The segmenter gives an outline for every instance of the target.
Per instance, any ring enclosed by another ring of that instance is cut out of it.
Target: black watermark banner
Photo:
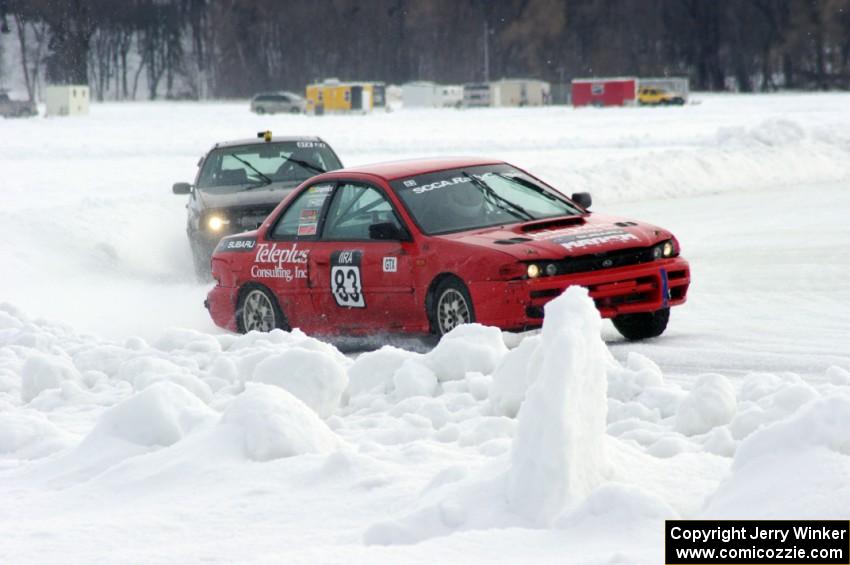
[[[750,565],[798,564],[803,565],[850,565],[850,521],[822,520],[669,520],[665,522],[665,565],[711,565],[715,564]]]

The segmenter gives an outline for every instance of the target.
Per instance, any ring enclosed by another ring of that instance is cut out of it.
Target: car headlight
[[[230,223],[230,221],[224,217],[220,215],[212,215],[207,218],[206,223],[208,228],[212,231],[217,232],[222,230],[224,226]]]
[[[678,254],[677,247],[672,240],[668,240],[656,245],[653,249],[653,256],[655,259],[668,258],[676,256]]]
[[[542,272],[540,266],[534,263],[530,263],[527,268],[527,276],[532,279],[540,276]]]

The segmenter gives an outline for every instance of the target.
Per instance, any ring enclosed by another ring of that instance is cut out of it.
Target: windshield
[[[503,164],[448,170],[392,181],[392,185],[422,230],[429,235],[502,225],[561,216],[581,214],[580,210],[563,196],[524,173],[508,165]]]
[[[290,142],[277,142],[220,148],[211,151],[205,160],[197,184],[197,188],[213,192],[236,192],[255,186],[261,186],[271,183],[280,183],[287,187],[293,187],[323,171],[341,169],[341,164],[326,143],[319,141],[292,141]]]

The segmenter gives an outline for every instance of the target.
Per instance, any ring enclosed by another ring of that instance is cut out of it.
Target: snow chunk
[[[511,454],[511,466],[507,479],[507,497],[510,507],[516,512],[538,523],[548,524],[570,501],[587,495],[601,482],[608,469],[605,447],[606,443],[607,382],[606,371],[608,353],[600,336],[601,318],[586,289],[579,287],[569,287],[561,296],[546,304],[544,322],[539,346],[532,356],[530,370],[539,376],[529,390],[519,412],[517,431]]]
[[[322,417],[326,418],[333,414],[339,406],[341,396],[348,383],[346,368],[333,357],[323,352],[299,348],[288,349],[280,354],[269,356],[255,366],[251,381],[274,385],[286,390],[302,401]]]
[[[493,382],[490,393],[490,398],[492,409],[496,414],[515,417],[525,397],[526,392],[536,378],[536,374],[529,370],[532,357],[539,347],[541,338],[539,334],[524,339],[518,346],[507,353],[493,375]]]
[[[129,443],[142,446],[169,446],[179,441],[197,427],[215,415],[201,400],[181,386],[168,382],[158,382],[104,412],[91,432],[86,438],[85,443],[89,444],[96,443],[103,437],[117,438]]]
[[[676,418],[675,429],[686,435],[694,435],[707,432],[713,428],[730,423],[736,414],[737,402],[734,388],[727,378],[718,374],[707,374],[699,377],[690,393],[682,400]]]
[[[435,348],[425,356],[428,364],[436,374],[440,381],[464,379],[466,372],[473,371],[485,374],[491,374],[508,351],[499,329],[478,324],[465,324],[455,328],[443,336]]]
[[[421,356],[392,346],[386,345],[377,350],[361,354],[348,369],[348,376],[349,382],[347,391],[349,398],[365,392],[376,391],[383,394],[391,392],[393,385],[394,373],[407,361]]]
[[[21,397],[24,403],[30,402],[44,390],[60,387],[62,382],[66,380],[76,380],[80,378],[79,372],[68,358],[52,355],[45,355],[37,354],[28,358],[24,364],[21,371],[22,382],[21,389]]]
[[[397,369],[393,375],[393,380],[396,398],[402,399],[417,396],[434,396],[438,389],[439,385],[436,376],[433,371],[426,366],[413,359],[408,359]]]
[[[247,383],[245,391],[237,396],[230,402],[221,419],[220,426],[238,437],[247,458],[256,461],[265,461],[307,453],[322,453],[336,450],[341,444],[340,440],[309,406],[281,387],[262,384]]]

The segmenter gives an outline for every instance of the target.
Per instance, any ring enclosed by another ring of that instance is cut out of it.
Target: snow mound
[[[676,418],[675,430],[687,435],[694,435],[704,433],[718,426],[729,424],[735,416],[737,408],[737,401],[734,387],[726,377],[716,374],[707,374],[698,378],[689,394],[682,400]]]
[[[596,489],[576,507],[564,512],[556,519],[554,526],[561,529],[568,529],[578,525],[599,527],[600,529],[611,528],[613,524],[627,525],[642,520],[649,520],[656,524],[662,520],[679,518],[678,513],[660,498],[637,486],[619,483],[608,483]]]
[[[498,328],[485,326],[478,324],[465,324],[455,328],[441,338],[436,347],[425,356],[427,363],[436,374],[440,381],[459,380],[463,379],[467,372],[473,371],[488,374],[493,372],[508,350],[502,337],[502,333]]]
[[[16,413],[0,411],[0,454],[11,455],[21,459],[37,459],[73,445],[75,438],[55,425],[42,414],[35,412]]]
[[[571,286],[561,296],[546,304],[541,339],[531,357],[530,372],[538,375],[519,411],[517,431],[511,453],[511,466],[507,479],[507,498],[511,509],[536,523],[547,524],[569,503],[581,499],[602,482],[607,471],[606,444],[607,381],[606,372],[608,353],[600,336],[601,318],[585,288]]]
[[[850,505],[850,483],[846,480],[850,473],[850,396],[835,396],[811,401],[795,414],[755,432],[740,444],[735,455],[731,473],[709,500],[704,512],[705,517],[772,518],[791,516],[812,519],[846,519],[846,512]],[[777,496],[777,493],[793,493],[793,496]]]
[[[26,403],[30,402],[38,396],[44,390],[60,387],[65,380],[76,380],[80,378],[79,372],[73,364],[70,359],[56,355],[34,354],[24,362],[21,372],[21,399]]]
[[[377,350],[361,354],[349,368],[348,373],[349,383],[347,392],[350,397],[366,392],[376,391],[382,394],[386,394],[392,391],[394,374],[407,360],[420,358],[421,355],[403,350],[389,345],[386,345]]]
[[[245,391],[234,398],[227,407],[220,421],[220,428],[237,437],[247,458],[254,461],[266,461],[308,453],[323,453],[336,450],[341,444],[339,439],[311,408],[292,394],[276,386],[254,383],[248,383]]]
[[[275,355],[270,355],[258,363],[254,369],[251,381],[272,385],[282,388],[298,398],[323,418],[331,416],[339,406],[341,397],[348,384],[346,369],[336,358],[325,354],[323,352],[296,347]]]
[[[147,447],[168,446],[175,444],[202,424],[209,421],[216,414],[197,397],[181,386],[168,382],[157,382],[104,412],[97,422],[94,428],[83,442],[89,445],[96,444],[105,438],[118,439],[131,444]]]

